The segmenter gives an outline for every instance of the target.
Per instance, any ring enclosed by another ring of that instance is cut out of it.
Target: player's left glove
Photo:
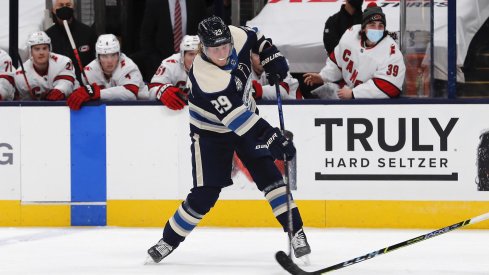
[[[266,73],[267,78],[270,84],[270,85],[274,85],[280,82],[287,77],[287,73],[289,69],[286,59],[274,45],[273,45],[263,50],[259,55],[261,64],[262,65]]]
[[[49,91],[46,96],[45,99],[49,101],[53,101],[64,100],[66,95],[59,90],[57,89],[53,89]]]
[[[296,149],[292,142],[282,135],[280,129],[276,128],[270,128],[265,131],[262,138],[266,143],[271,154],[275,159],[283,160],[285,155],[286,160],[288,161],[292,160],[296,153]]]
[[[100,99],[100,87],[95,83],[91,84],[93,85],[88,85],[82,86],[75,90],[69,97],[67,101],[67,105],[73,110],[78,110],[80,109],[82,104],[85,102],[92,100],[96,100]]]
[[[173,110],[179,110],[183,109],[186,104],[187,106],[188,95],[181,90],[181,89],[174,86],[170,84],[164,84],[159,90],[157,94],[156,93],[156,98],[169,108]]]

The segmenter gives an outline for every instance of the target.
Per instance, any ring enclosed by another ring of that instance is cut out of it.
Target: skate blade
[[[296,258],[299,265],[308,266],[310,266],[311,265],[309,257],[309,255],[305,255],[299,258]]]
[[[155,261],[151,258],[152,257],[148,255],[144,262],[144,265],[156,265],[159,263],[153,262]]]

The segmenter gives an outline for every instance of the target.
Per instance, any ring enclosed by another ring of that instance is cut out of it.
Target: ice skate
[[[308,256],[311,253],[311,249],[307,241],[306,235],[305,234],[302,228],[300,230],[296,232],[291,241],[294,254],[296,258],[301,260],[305,265],[309,265],[310,263]]]
[[[163,239],[160,239],[157,244],[148,249],[148,252],[147,250],[149,256],[146,261],[145,264],[153,264],[158,263],[170,254],[174,249],[172,246],[163,241]]]

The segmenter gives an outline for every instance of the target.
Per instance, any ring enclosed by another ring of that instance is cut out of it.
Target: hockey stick
[[[82,63],[77,49],[70,30],[68,24],[67,20],[63,20],[63,24],[66,32],[67,34],[72,48],[79,67],[80,71],[84,78],[88,85],[90,83],[84,71]]]
[[[21,57],[19,53],[17,51],[17,56],[19,60],[20,65],[22,70],[23,77],[30,94],[32,99],[34,99],[41,100],[35,96],[34,92],[31,87],[29,83],[27,78],[26,73]],[[31,50],[30,48],[29,51]]]
[[[286,202],[287,214],[287,230],[289,241],[289,254],[288,256],[291,261],[292,257],[292,243],[293,225],[290,198],[291,200],[291,192],[289,179],[289,175],[288,164],[285,153],[283,158],[284,164],[284,180],[286,187],[286,194],[287,198]],[[280,91],[280,87],[279,82],[275,83],[277,102],[279,116],[280,128],[285,137],[285,131],[284,120],[283,116],[282,103]],[[281,79],[278,77],[276,77],[276,80]]]
[[[337,264],[316,271],[308,272],[303,270],[299,267],[282,251],[276,252],[276,259],[281,266],[291,274],[296,275],[315,274],[323,274],[349,266],[363,261],[368,260],[380,255],[385,254],[394,250],[408,246],[446,233],[457,229],[489,219],[489,212],[482,215],[442,228],[420,236],[386,247],[341,263]]]

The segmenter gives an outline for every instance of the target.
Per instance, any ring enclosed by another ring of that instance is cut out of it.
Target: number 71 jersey
[[[336,48],[327,61],[325,67],[321,70],[320,75],[325,82],[335,82],[340,80],[344,80],[347,86],[352,88],[354,98],[394,98],[400,95],[405,76],[405,66],[402,54],[399,49],[397,43],[388,35],[381,40],[373,47],[364,47],[360,33],[361,25],[355,25],[345,32]]]

